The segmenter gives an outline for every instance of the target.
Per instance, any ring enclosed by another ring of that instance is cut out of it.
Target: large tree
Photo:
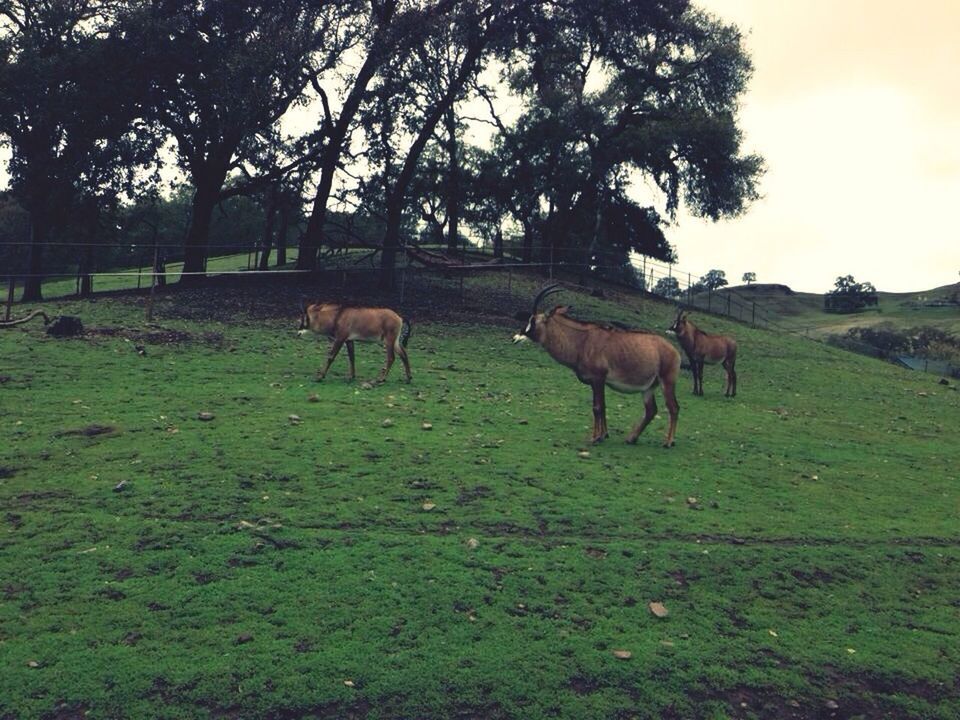
[[[609,0],[595,4],[568,2],[554,3],[522,32],[505,74],[512,90],[525,101],[526,111],[499,141],[501,154],[514,160],[518,187],[527,192],[533,167],[540,203],[527,207],[536,215],[544,214],[539,225],[548,245],[542,257],[589,263],[605,213],[615,207],[609,200],[622,193],[626,178],[638,174],[659,190],[664,211],[672,219],[682,202],[693,214],[716,219],[740,214],[757,195],[756,184],[763,168],[760,157],[743,153],[735,111],[752,69],[738,30],[680,0]]]
[[[397,160],[391,168],[381,167],[385,210],[385,229],[382,243],[381,284],[388,286],[393,284],[395,264],[400,245],[404,216],[409,204],[409,191],[425,148],[445,119],[452,131],[446,129],[447,151],[449,155],[451,133],[455,143],[456,121],[453,108],[464,96],[470,84],[496,50],[509,43],[517,29],[545,3],[527,0],[494,0],[483,2],[462,0],[448,13],[433,16],[417,28],[415,51],[386,66],[381,76],[380,95],[388,93],[397,100],[376,106],[388,112],[389,117],[373,115],[367,118],[368,137],[385,140],[396,146],[392,153]],[[402,131],[390,138],[382,132],[385,122]]]
[[[44,254],[48,247],[56,244],[54,234],[79,207],[92,208],[93,198],[104,195],[107,186],[120,175],[129,178],[137,161],[128,148],[137,145],[140,135],[130,132],[141,95],[138,77],[120,71],[131,50],[129,41],[116,32],[114,13],[123,3],[106,0],[77,0],[69,3],[53,0],[10,0],[0,4],[0,136],[6,136],[12,151],[10,166],[12,193],[30,217],[30,240],[23,300],[32,301],[42,299],[41,276],[45,271]]]
[[[346,49],[353,43],[353,30],[348,20],[356,12],[356,3],[343,0],[304,2],[297,0],[182,0],[178,2],[151,2],[143,0],[137,13],[128,16],[128,30],[140,39],[142,66],[152,74],[152,117],[175,138],[178,162],[194,186],[191,219],[184,246],[184,282],[192,282],[204,276],[209,230],[214,208],[222,199],[262,188],[304,158],[254,178],[242,177],[237,171],[263,154],[264,145],[278,142],[279,121],[318,75],[337,65]]]

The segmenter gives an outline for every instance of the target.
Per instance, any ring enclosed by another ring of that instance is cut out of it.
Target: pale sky
[[[680,256],[678,266],[696,271],[719,267],[735,285],[746,271],[756,272],[760,282],[780,282],[799,290],[821,292],[831,288],[837,275],[851,274],[886,291],[917,291],[960,281],[960,5],[960,0],[698,0],[698,5],[742,28],[756,70],[739,116],[747,150],[763,154],[768,168],[761,187],[764,197],[738,219],[713,223],[681,216],[667,234]]]

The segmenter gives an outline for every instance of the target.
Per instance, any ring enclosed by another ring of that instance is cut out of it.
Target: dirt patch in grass
[[[108,425],[92,424],[82,428],[62,431],[56,433],[56,437],[73,436],[94,437],[102,435],[111,435],[117,433],[117,428]]]
[[[694,694],[697,705],[709,701],[721,701],[729,706],[732,718],[757,718],[761,720],[852,720],[856,718],[907,718],[901,705],[889,702],[886,696],[899,695],[923,700],[933,705],[944,700],[958,697],[954,688],[936,686],[926,681],[903,678],[880,678],[865,676],[851,676],[828,672],[828,682],[813,695],[793,694],[771,688],[756,688],[743,685],[713,693]]]
[[[157,326],[153,328],[144,330],[136,328],[116,327],[101,327],[89,328],[85,333],[85,337],[120,337],[134,342],[158,345],[197,343],[219,348],[223,347],[224,341],[223,334],[216,332],[201,332],[197,333]]]

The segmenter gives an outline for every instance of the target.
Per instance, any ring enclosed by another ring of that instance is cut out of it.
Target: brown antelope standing
[[[726,372],[725,396],[732,397],[736,396],[737,380],[735,369],[737,342],[729,336],[708,334],[695,326],[688,318],[688,313],[680,309],[672,326],[668,330],[676,335],[689,360],[694,378],[694,394],[703,396],[703,373],[704,363],[721,363]]]
[[[383,342],[386,349],[386,359],[377,381],[384,382],[397,354],[403,363],[408,383],[412,379],[406,347],[411,331],[411,324],[389,308],[351,307],[329,301],[302,305],[298,337],[310,332],[327,336],[332,340],[325,367],[317,375],[317,381],[323,380],[342,346],[346,343],[350,367],[350,380],[355,379],[354,340]]]
[[[660,383],[670,417],[664,448],[673,446],[679,409],[675,393],[675,386],[680,367],[680,355],[670,342],[655,334],[618,328],[577,320],[569,316],[569,306],[558,306],[548,312],[538,312],[538,304],[548,294],[560,291],[559,286],[555,284],[543,288],[534,300],[532,313],[524,330],[513,337],[514,343],[531,340],[541,345],[558,362],[572,369],[580,381],[592,387],[594,423],[592,441],[597,444],[608,436],[606,420],[605,393],[606,385],[619,392],[644,394],[645,416],[627,436],[627,442],[634,443],[657,413],[654,390]]]

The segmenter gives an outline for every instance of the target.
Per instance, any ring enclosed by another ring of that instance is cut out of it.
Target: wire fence
[[[489,245],[479,242],[455,261],[439,266],[423,266],[412,253],[398,255],[395,289],[396,299],[401,305],[437,300],[459,308],[487,303],[493,293],[502,307],[525,307],[530,284],[520,281],[531,276],[564,281],[565,285],[595,291],[600,284],[666,300],[682,308],[727,318],[759,328],[788,333],[845,350],[897,362],[906,367],[942,374],[960,374],[954,366],[941,367],[941,363],[903,361],[887,356],[873,346],[848,336],[822,337],[810,333],[810,328],[789,327],[762,303],[736,289],[704,287],[704,275],[647,257],[635,256],[629,265],[574,262],[524,262],[509,251],[518,252],[518,244],[504,244],[501,257],[493,258]],[[146,308],[148,322],[152,317],[154,291],[189,275],[228,278],[287,277],[319,282],[326,290],[344,293],[356,286],[370,287],[380,271],[378,249],[342,248],[326,250],[320,272],[293,268],[298,252],[295,246],[286,249],[286,265],[262,269],[262,246],[216,248],[229,254],[209,257],[204,272],[184,274],[181,262],[167,263],[157,262],[158,254],[154,246],[154,265],[141,261],[138,267],[91,272],[78,268],[72,273],[41,273],[44,297],[69,297],[119,291],[149,292]],[[28,274],[8,274],[4,321],[10,321],[18,287],[21,291]],[[443,247],[423,245],[417,247],[438,252]]]

